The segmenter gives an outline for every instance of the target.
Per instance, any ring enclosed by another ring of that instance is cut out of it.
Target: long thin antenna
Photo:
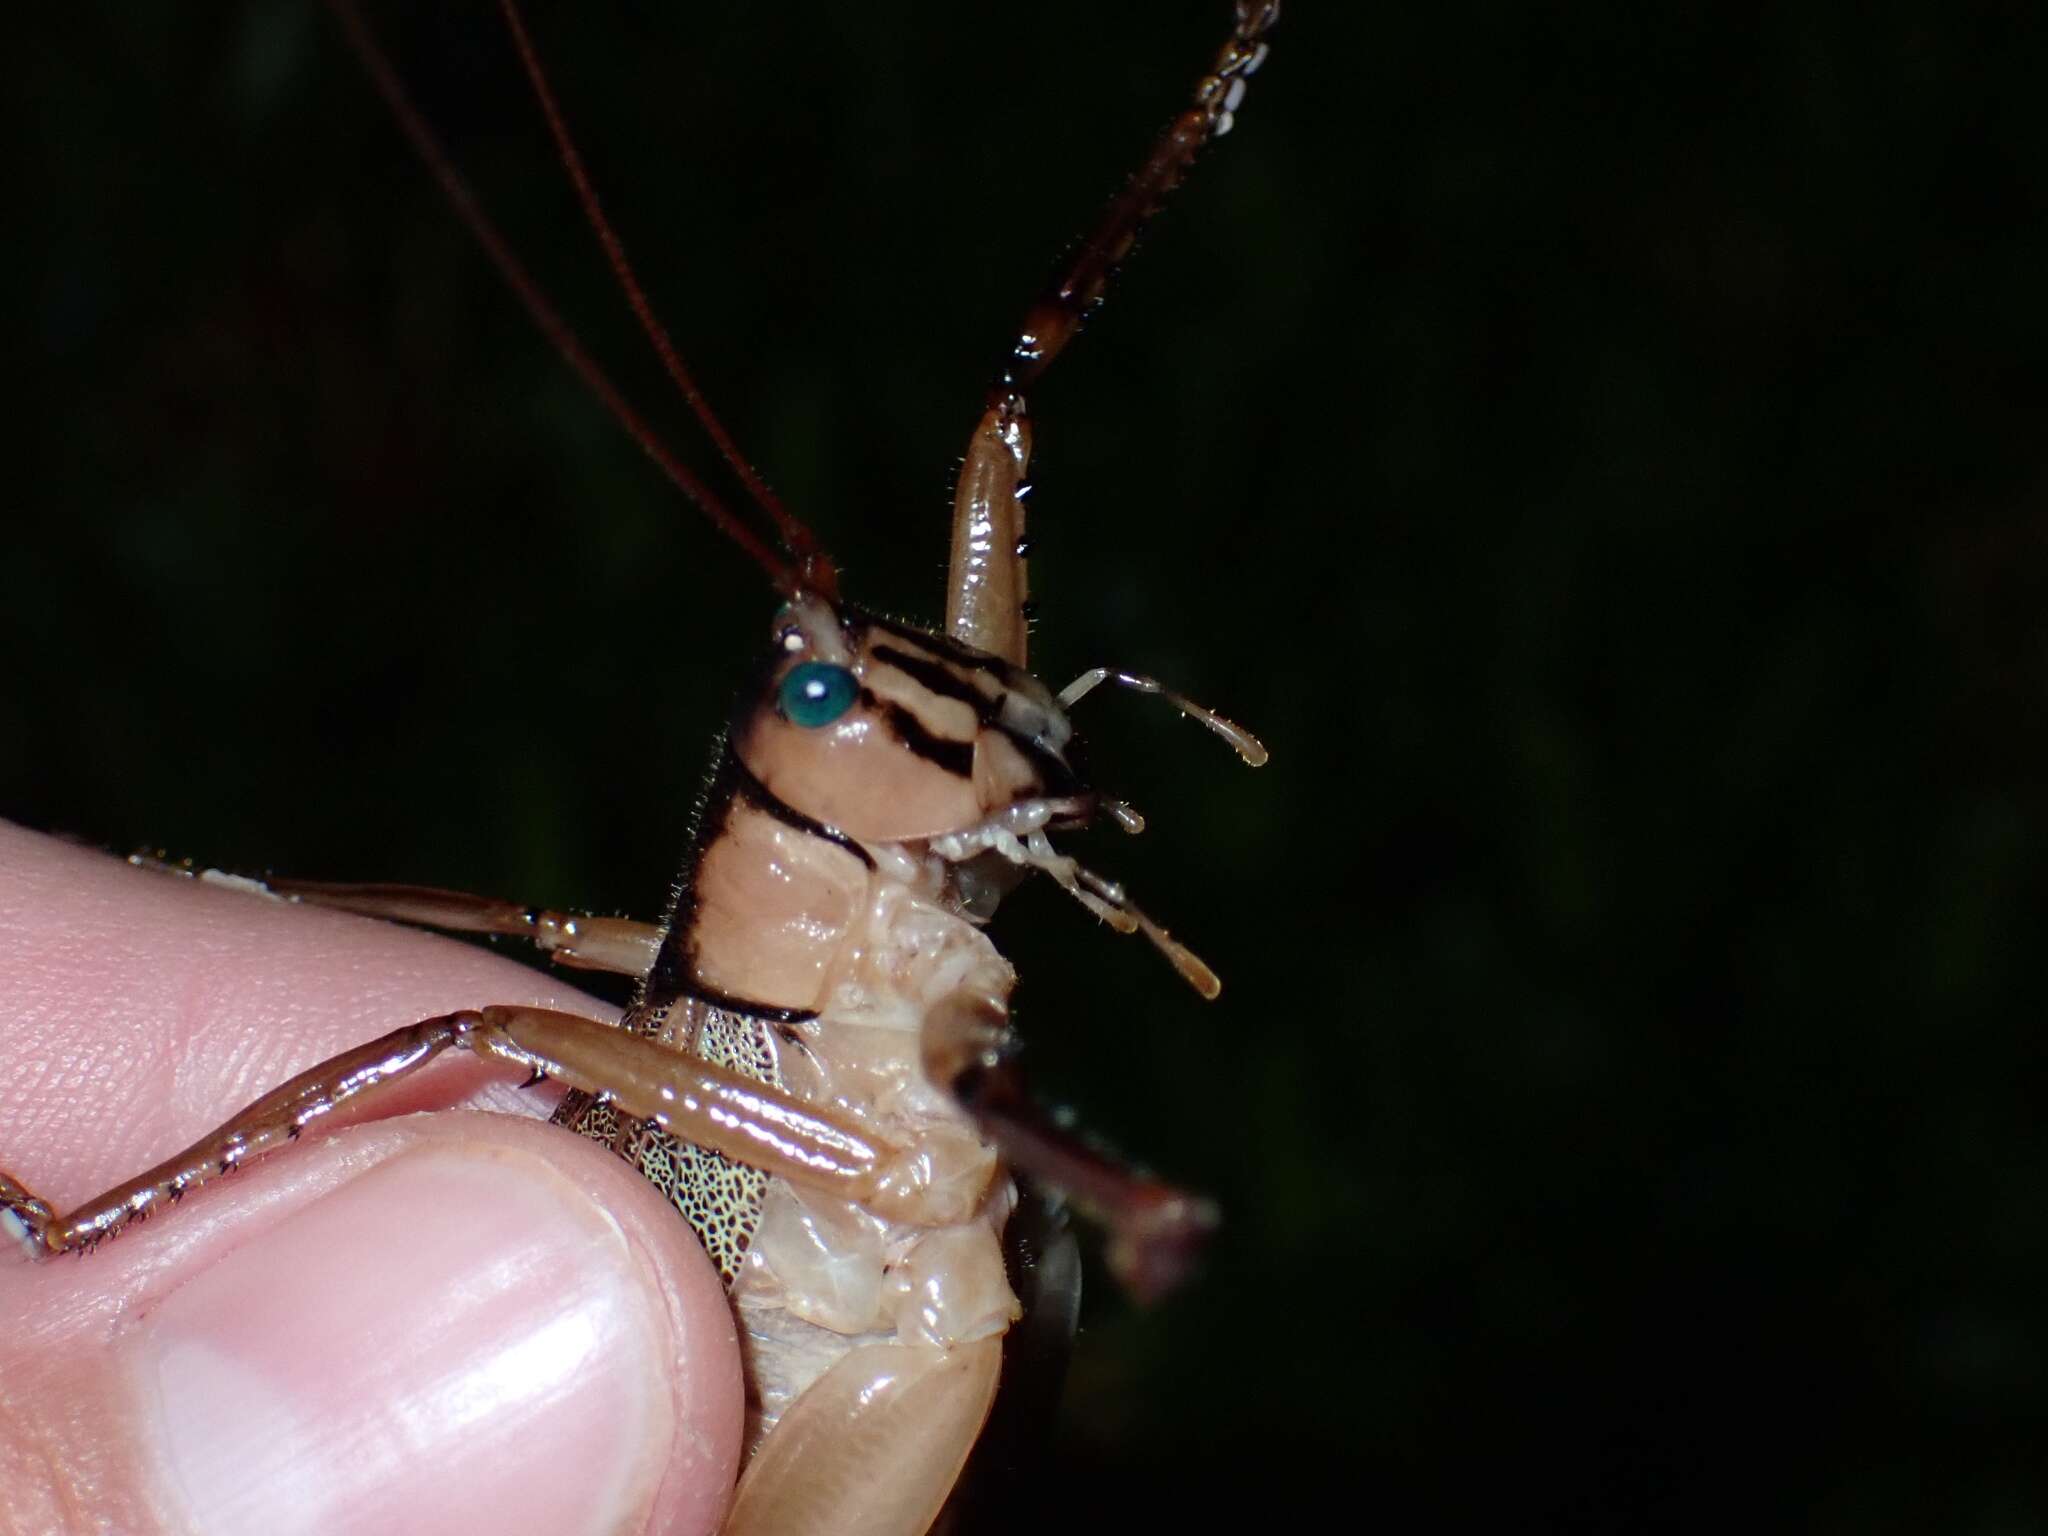
[[[700,390],[669,333],[655,313],[616,232],[605,213],[581,155],[572,138],[515,0],[501,0],[501,8],[522,62],[586,216],[639,323],[685,401],[752,498],[774,520],[785,546],[801,567],[806,586],[829,600],[836,598],[836,572],[812,531],[789,511],[746,459]]]
[[[970,439],[956,486],[948,582],[947,631],[956,639],[1022,665],[1028,648],[1025,490],[1032,447],[1029,394],[1099,304],[1149,218],[1178,185],[1205,145],[1231,130],[1249,79],[1267,58],[1266,34],[1278,19],[1281,0],[1235,0],[1233,29],[1194,91],[1191,103],[1169,122],[1140,165],[1026,312],[985,396],[983,414]]]
[[[1231,130],[1248,81],[1268,56],[1264,37],[1278,19],[1281,0],[1236,0],[1234,28],[1207,73],[1198,81],[1191,105],[1175,117],[1157,139],[1144,163],[1112,200],[1094,229],[1084,238],[1028,312],[992,393],[992,401],[1029,391],[1102,300],[1116,270],[1132,248],[1146,223],[1180,182],[1203,147]]]
[[[792,594],[808,587],[806,576],[776,554],[672,453],[625,398],[557,312],[499,232],[418,111],[363,20],[354,0],[328,0],[350,43],[405,134],[466,225],[545,336],[672,483],[710,519],[716,527],[757,562],[777,588]]]

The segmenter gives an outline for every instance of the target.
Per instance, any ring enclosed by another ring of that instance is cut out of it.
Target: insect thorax
[[[770,1175],[711,1150],[678,1139],[647,1122],[620,1113],[611,1103],[581,1092],[571,1092],[557,1109],[554,1121],[606,1145],[632,1164],[690,1223],[728,1287],[734,1282],[758,1226]],[[783,1087],[771,1023],[687,999],[673,1005],[637,1005],[620,1023],[631,1032],[665,1040],[707,1061],[773,1087]]]

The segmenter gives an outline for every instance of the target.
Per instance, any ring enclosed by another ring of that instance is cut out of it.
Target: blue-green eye
[[[825,662],[809,661],[794,666],[784,678],[778,690],[778,707],[786,719],[803,728],[819,728],[835,722],[849,710],[859,696],[859,684],[853,673],[846,668]]]

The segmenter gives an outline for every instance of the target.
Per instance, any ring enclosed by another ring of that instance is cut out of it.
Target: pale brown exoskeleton
[[[730,466],[776,526],[780,555],[659,444],[540,297],[428,134],[353,11],[334,6],[414,143],[549,336],[677,484],[763,568],[782,600],[765,633],[759,672],[723,740],[695,843],[661,923],[587,919],[438,890],[271,881],[275,895],[446,929],[529,937],[560,963],[640,977],[639,996],[619,1027],[541,1008],[481,1006],[410,1025],[302,1073],[161,1165],[61,1215],[0,1173],[0,1223],[38,1253],[88,1248],[454,1046],[571,1088],[555,1119],[631,1160],[689,1220],[726,1278],[741,1330],[750,1388],[749,1454],[725,1530],[919,1536],[942,1509],[996,1397],[1005,1335],[1021,1313],[1002,1245],[1020,1174],[1061,1195],[1108,1228],[1110,1268],[1141,1299],[1173,1286],[1214,1218],[1204,1201],[1112,1162],[1033,1105],[1014,1070],[1006,1005],[1015,975],[982,930],[1002,894],[1035,869],[1121,931],[1142,932],[1204,996],[1219,992],[1216,976],[1105,879],[1056,850],[1051,837],[1105,815],[1135,832],[1137,814],[1086,785],[1076,767],[1069,707],[1105,679],[1163,694],[1154,681],[1096,668],[1057,693],[1028,672],[1024,521],[1031,388],[1094,307],[1142,224],[1209,140],[1228,130],[1278,11],[1277,0],[1239,0],[1229,38],[1137,173],[1026,317],[970,441],[956,496],[945,625],[931,632],[865,612],[840,598],[835,567],[732,447],[652,316],[600,210],[510,0],[506,17],[595,228],[652,340]],[[1256,765],[1264,750],[1237,726],[1166,693]]]

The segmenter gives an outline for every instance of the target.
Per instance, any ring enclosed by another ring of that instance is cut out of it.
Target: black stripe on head
[[[748,803],[791,828],[831,843],[855,855],[870,871],[876,868],[874,860],[860,844],[842,831],[812,818],[775,796],[744,764],[728,742],[721,771],[730,777],[733,790]]]
[[[855,610],[864,623],[928,649],[962,666],[992,674],[1006,682],[1017,669],[1003,659],[975,649],[945,634],[925,629],[862,610]]]
[[[994,698],[961,679],[943,664],[888,645],[876,644],[872,649],[873,656],[905,674],[933,694],[965,703],[974,710],[982,725],[992,724],[999,708],[1000,695]]]
[[[1045,793],[1057,797],[1078,795],[1086,792],[1086,786],[1080,775],[1065,761],[1049,752],[1021,733],[1005,731],[1009,737],[1038,769],[1045,782]]]
[[[978,651],[948,636],[864,612],[860,616],[867,625],[925,648],[957,665],[995,678],[1001,690],[993,699],[946,670],[941,664],[911,655],[895,647],[875,644],[873,654],[937,695],[966,702],[975,710],[979,723],[1004,735],[1038,768],[1050,795],[1072,795],[1086,792],[1085,776],[1066,757],[1001,718],[1005,693],[1029,691],[1020,687],[1020,679],[1044,687],[1010,662]],[[1069,742],[1069,752],[1079,746],[1078,739]]]
[[[875,658],[898,670],[935,695],[963,702],[975,710],[980,726],[1001,732],[1038,768],[1049,793],[1065,795],[1081,792],[1083,782],[1072,767],[1061,757],[1027,733],[1013,728],[1002,719],[1002,693],[992,698],[948,670],[943,664],[879,643],[871,649]],[[1000,673],[994,673],[1005,689],[1010,686]],[[978,670],[993,672],[992,666],[979,666]]]
[[[863,703],[881,717],[900,744],[922,759],[957,777],[971,780],[973,768],[973,743],[946,740],[933,735],[912,712],[896,704],[883,701],[867,689],[863,689]]]

